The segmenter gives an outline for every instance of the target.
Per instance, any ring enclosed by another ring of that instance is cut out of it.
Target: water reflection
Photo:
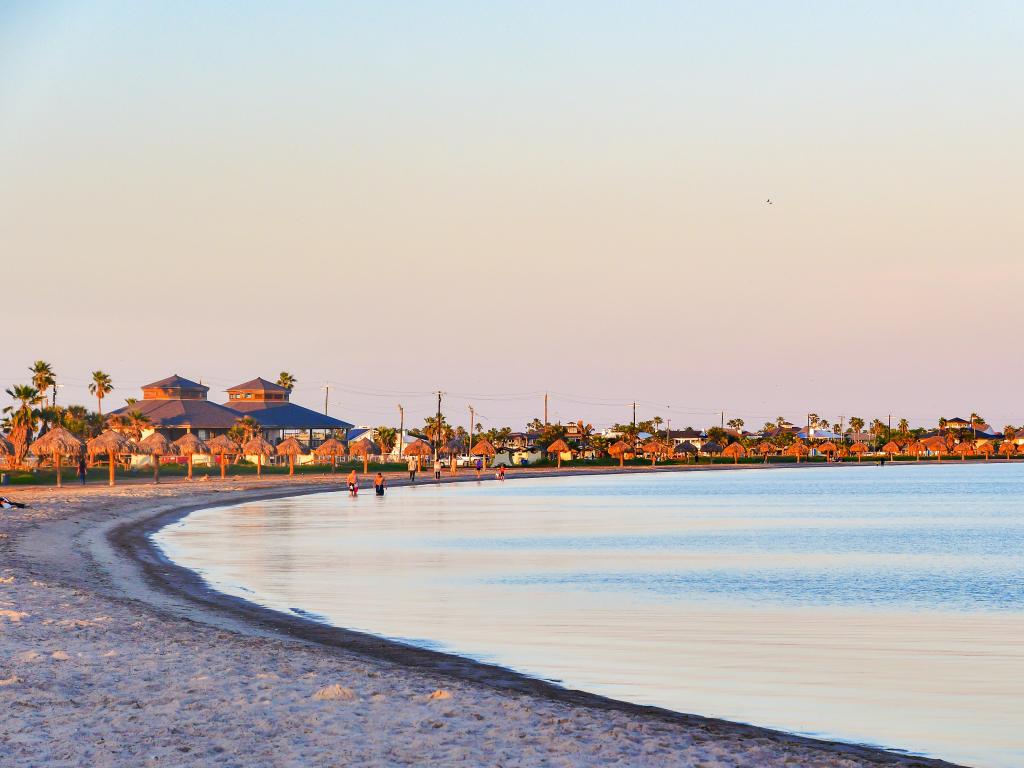
[[[605,695],[795,731],[907,749],[981,766],[1024,766],[1024,515],[1021,510],[1024,466],[994,464],[987,466],[901,467],[573,478],[393,490],[385,499],[326,494],[198,512],[156,537],[174,560],[199,571],[216,587],[279,609],[307,612],[332,623],[474,656]]]

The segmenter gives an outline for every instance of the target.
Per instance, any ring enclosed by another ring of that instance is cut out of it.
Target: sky
[[[468,422],[471,403],[484,427],[522,424],[541,415],[546,390],[552,421],[614,422],[660,415],[680,427],[739,417],[755,427],[777,416],[907,417],[916,425],[977,411],[996,426],[1024,423],[1019,332],[1024,292],[1022,189],[1024,185],[1024,5],[1007,2],[748,3],[474,2],[294,3],[10,2],[0,3],[0,279],[4,324],[0,337],[0,386],[24,382],[34,359],[51,361],[63,383],[62,402],[86,402],[89,372],[101,368],[115,379],[110,402],[139,396],[138,386],[174,373],[204,381],[222,403],[224,387],[287,370],[299,379],[294,400],[320,409],[329,382],[329,412],[358,424],[395,424],[401,402],[412,424],[435,409],[437,390],[452,421]]]

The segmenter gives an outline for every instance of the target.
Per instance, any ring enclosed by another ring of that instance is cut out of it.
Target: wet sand
[[[125,485],[116,487],[11,488],[7,494],[32,506],[0,513],[0,711],[0,752],[4,766],[78,765],[409,765],[440,762],[482,765],[878,766],[938,766],[951,764],[863,747],[819,741],[738,724],[636,706],[562,688],[499,668],[277,613],[207,590],[196,576],[162,560],[146,542],[147,533],[193,509],[254,499],[338,489],[342,476]],[[475,481],[474,472],[461,472],[457,481]]]

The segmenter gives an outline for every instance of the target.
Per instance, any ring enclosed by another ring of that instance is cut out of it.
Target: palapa
[[[855,442],[849,449],[851,454],[856,454],[858,462],[862,461],[863,454],[867,452],[868,448],[866,444],[862,442]]]
[[[626,442],[622,440],[618,440],[608,448],[608,454],[613,457],[617,456],[620,460],[620,467],[624,466],[624,455],[632,450],[630,445]]]
[[[193,475],[193,458],[195,454],[210,455],[210,450],[206,443],[191,432],[189,432],[173,442],[174,445],[180,454],[187,457],[187,479],[192,481]]]
[[[1018,446],[1011,440],[1003,440],[1000,444],[998,449],[1000,454],[1004,455],[1008,461],[1014,454],[1019,452]]]
[[[670,451],[669,447],[663,442],[655,438],[652,438],[641,445],[641,449],[646,455],[650,455],[652,459],[652,467],[656,465],[657,457],[667,455]]]
[[[262,467],[264,458],[270,456],[274,455],[275,451],[273,446],[260,435],[256,435],[245,443],[242,447],[242,451],[244,456],[255,455],[257,458],[257,477],[262,478]]]
[[[487,468],[487,461],[489,457],[494,457],[497,451],[493,445],[488,441],[484,439],[481,439],[472,447],[471,451],[472,455],[481,456],[483,461],[483,467]]]
[[[838,452],[839,448],[833,441],[827,441],[815,447],[815,449],[820,453],[829,456]]]
[[[344,456],[346,452],[344,444],[340,441],[332,437],[325,441],[314,450],[314,455],[321,458],[328,457],[331,459],[331,471],[336,472],[336,460],[339,455]]]
[[[366,438],[362,438],[349,444],[349,454],[352,456],[362,456],[364,465],[364,474],[368,473],[368,463],[370,455],[380,455],[380,448],[373,442]]]
[[[546,453],[551,454],[553,453],[557,455],[557,468],[560,469],[562,458],[562,453],[566,452],[570,452],[570,448],[565,441],[561,439],[557,439],[546,448]]]
[[[90,457],[105,453],[108,457],[109,463],[109,486],[115,486],[115,478],[116,456],[131,451],[135,444],[122,433],[109,429],[87,442],[87,450]]]
[[[713,440],[710,440],[701,445],[700,452],[708,454],[720,454],[723,449],[720,444]]]
[[[890,460],[894,454],[899,454],[902,449],[900,445],[895,441],[888,441],[882,448],[882,452],[889,454]]]
[[[429,443],[421,439],[417,439],[405,447],[403,454],[407,456],[412,456],[416,458],[417,471],[421,470],[421,458],[432,455],[433,450]]]
[[[697,457],[699,450],[692,442],[685,440],[684,441],[673,447],[673,455],[681,455],[688,462],[691,456]]]
[[[77,437],[61,426],[54,426],[40,438],[31,444],[30,448],[36,456],[50,456],[54,461],[56,466],[57,488],[62,486],[62,461],[63,457],[77,458],[82,452],[83,444]],[[14,455],[13,445],[4,440],[10,448],[0,446],[0,452],[6,452],[5,455]]]
[[[977,448],[977,452],[982,455],[984,455],[985,461],[989,460],[990,456],[994,453],[995,449],[991,441],[985,440],[980,443]]]
[[[294,464],[295,456],[308,454],[309,450],[308,447],[293,436],[287,438],[279,443],[276,447],[276,451],[278,455],[287,456],[289,461],[289,476],[294,477]]]
[[[738,442],[734,442],[727,445],[722,452],[722,456],[734,458],[734,464],[738,463],[738,459],[746,456],[747,452],[743,445]]]
[[[810,450],[806,444],[799,440],[797,440],[790,445],[784,450],[783,454],[787,456],[795,456],[798,464],[800,459],[809,455]]]
[[[139,442],[138,447],[142,452],[153,457],[154,478],[154,482],[159,484],[160,458],[164,456],[176,454],[176,449],[169,439],[161,433],[155,431]]]
[[[907,453],[911,455],[915,455],[918,461],[920,461],[920,456],[928,451],[927,446],[921,441],[916,441],[907,446]]]
[[[241,448],[236,442],[226,435],[222,434],[214,437],[207,441],[207,446],[211,454],[219,457],[220,471],[222,480],[226,478],[227,456],[238,456],[241,452]]]
[[[974,445],[968,441],[965,441],[958,444],[954,447],[954,453],[960,455],[962,461],[965,460],[967,455],[976,455],[976,451]]]

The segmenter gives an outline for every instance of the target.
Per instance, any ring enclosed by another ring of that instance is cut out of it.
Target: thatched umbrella
[[[641,445],[641,448],[645,454],[651,455],[652,459],[652,466],[655,466],[658,457],[662,455],[667,455],[669,451],[668,446],[663,442],[655,438],[652,438]]]
[[[116,456],[130,450],[134,444],[128,437],[121,433],[109,429],[87,442],[87,450],[90,457],[103,453],[107,454],[109,461],[109,486],[115,486],[115,478]]]
[[[421,458],[425,456],[432,456],[433,450],[429,443],[421,439],[417,439],[404,448],[403,454],[407,456],[414,456],[417,460],[417,471],[420,471]]]
[[[689,441],[684,440],[682,443],[674,447],[673,452],[676,455],[682,455],[688,462],[690,457],[698,454],[698,450],[694,444]]]
[[[195,454],[206,455],[210,455],[210,450],[206,443],[191,432],[188,432],[173,443],[179,454],[187,457],[187,479],[191,480],[193,477],[193,459]]]
[[[990,456],[994,453],[995,449],[992,443],[986,440],[977,447],[978,454],[984,455],[985,461],[989,460]]]
[[[608,447],[608,454],[613,457],[617,456],[620,460],[620,467],[624,466],[624,455],[631,450],[631,446],[627,442],[620,440]]]
[[[743,445],[738,442],[734,442],[727,445],[722,452],[722,456],[734,458],[734,464],[738,464],[738,459],[746,456],[747,452]]]
[[[917,461],[920,461],[921,455],[928,450],[926,445],[920,441],[915,441],[908,446],[907,449],[908,454],[916,456]]]
[[[546,449],[546,453],[551,454],[557,454],[557,468],[560,469],[561,463],[561,453],[570,451],[569,447],[564,440],[558,439],[549,445]]]
[[[889,441],[882,447],[882,451],[888,454],[891,460],[893,455],[901,452],[901,446],[897,442],[893,441]]]
[[[784,455],[791,456],[795,456],[798,464],[801,458],[809,455],[810,450],[804,442],[797,440],[785,449]]]
[[[289,464],[289,477],[294,476],[294,464],[295,456],[307,454],[309,451],[308,447],[294,437],[288,437],[276,446],[277,455],[284,456],[288,456]]]
[[[154,482],[159,483],[160,460],[162,456],[172,455],[176,453],[175,447],[167,437],[160,433],[155,431],[139,442],[138,446],[142,452],[152,456],[154,468]]]
[[[83,447],[82,442],[67,430],[59,426],[54,426],[43,436],[31,444],[30,449],[38,456],[48,455],[55,461],[57,476],[57,487],[61,487],[62,483],[61,473],[63,457],[76,458],[80,455]],[[13,455],[13,444],[7,451],[7,455]]]
[[[866,444],[862,442],[855,442],[850,448],[850,454],[856,454],[858,462],[862,461],[863,454],[867,452],[868,448]]]
[[[827,441],[815,447],[819,453],[829,456],[833,455],[839,451],[838,447],[833,441]]]
[[[941,462],[942,456],[944,451],[949,450],[945,438],[938,436],[931,436],[920,441],[928,451],[935,452],[937,456],[937,460]]]
[[[953,452],[961,457],[961,461],[965,460],[967,455],[975,455],[975,449],[972,443],[968,441],[958,443],[954,448]]]
[[[241,452],[241,448],[236,442],[226,435],[222,434],[214,437],[207,441],[207,446],[211,454],[220,457],[220,468],[222,480],[226,478],[227,457],[237,455]]]
[[[710,455],[721,454],[723,448],[720,444],[713,440],[709,440],[702,445],[700,449],[700,453],[705,453]]]
[[[999,446],[999,453],[1003,454],[1006,460],[1009,461],[1014,454],[1018,452],[1018,449],[1015,443],[1011,440],[1003,440]]]
[[[487,467],[487,458],[496,456],[496,449],[489,441],[482,439],[475,444],[471,450],[472,455],[482,456],[484,469]]]
[[[264,458],[275,454],[275,450],[273,446],[260,435],[256,435],[248,441],[242,447],[242,451],[244,456],[255,455],[257,458],[257,475],[259,479],[262,475],[261,473]]]
[[[343,444],[338,440],[334,438],[329,438],[314,450],[314,454],[318,457],[323,458],[328,456],[331,460],[331,471],[336,472],[336,458],[340,455],[344,456],[346,452]]]
[[[349,444],[349,456],[362,456],[364,465],[364,474],[368,473],[368,461],[370,455],[380,455],[380,448],[374,443],[366,438],[362,438]]]

